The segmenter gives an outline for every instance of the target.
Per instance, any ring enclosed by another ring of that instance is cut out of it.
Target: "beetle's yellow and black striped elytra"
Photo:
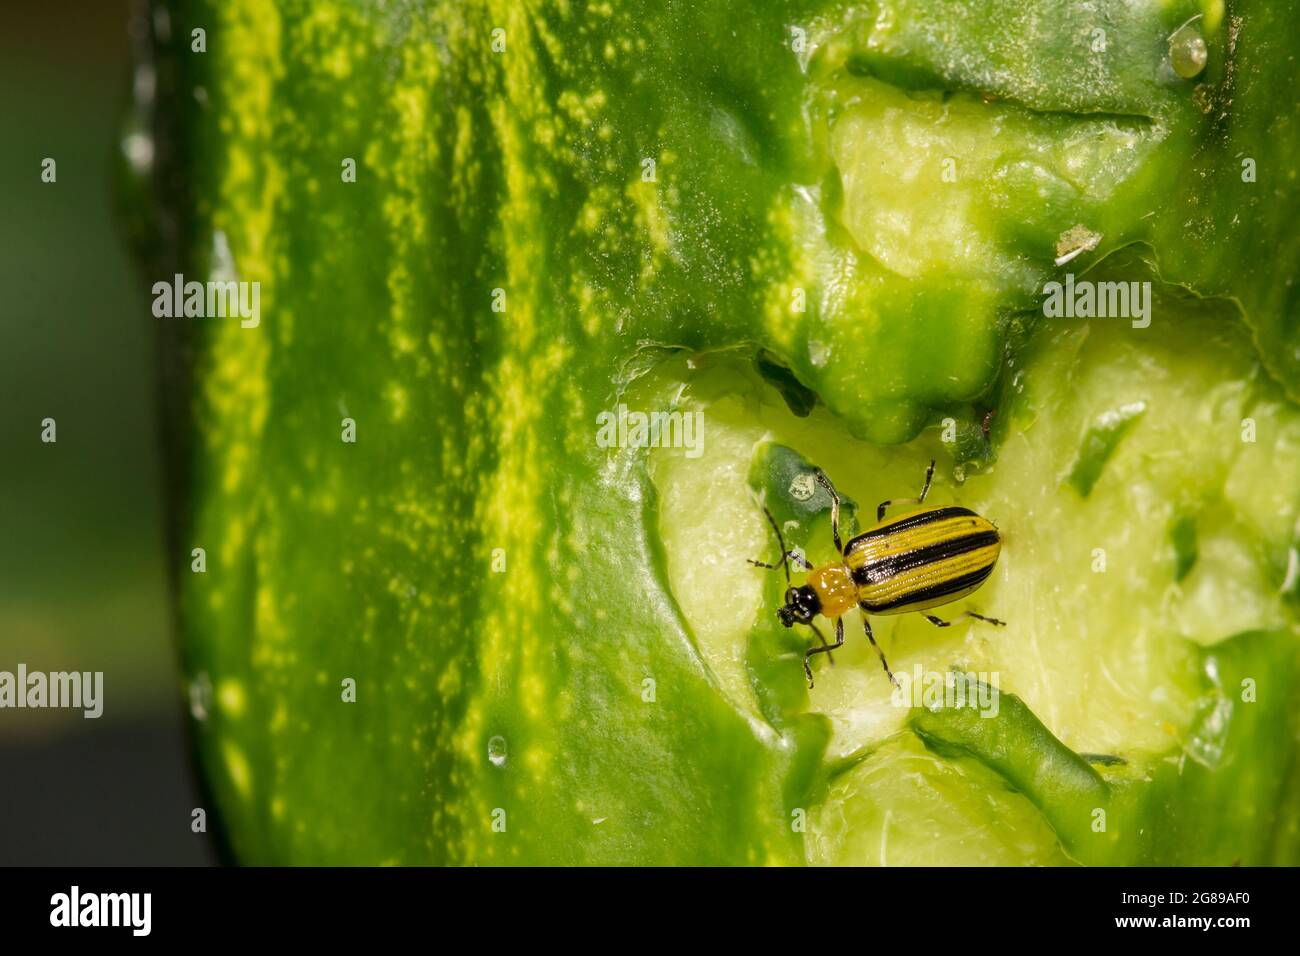
[[[829,653],[844,644],[843,615],[856,606],[860,609],[864,630],[892,684],[898,684],[873,634],[868,616],[924,611],[963,598],[979,588],[990,575],[1002,547],[999,532],[991,522],[967,508],[956,506],[923,508],[885,520],[885,512],[891,505],[905,503],[923,504],[931,485],[936,462],[931,461],[919,497],[884,501],[877,508],[877,524],[842,545],[839,530],[840,497],[827,477],[818,469],[813,475],[830,496],[832,535],[840,560],[815,568],[795,552],[787,550],[781,530],[771,512],[764,509],[782,548],[780,565],[751,561],[757,567],[785,569],[788,587],[777,617],[786,628],[798,623],[811,627],[821,643],[805,652],[804,665],[810,688],[814,685],[809,659],[816,653]],[[813,621],[819,614],[835,622],[837,640],[831,645]],[[789,563],[793,559],[809,572],[806,584],[795,588],[790,581]],[[999,626],[1004,622],[968,610],[958,617],[971,617]],[[926,613],[928,621],[943,628],[953,623]]]

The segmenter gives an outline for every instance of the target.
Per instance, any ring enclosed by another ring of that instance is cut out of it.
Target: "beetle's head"
[[[813,619],[820,612],[820,602],[815,590],[809,584],[798,587],[790,587],[785,594],[785,603],[776,613],[783,626],[792,627],[794,623],[811,624]]]

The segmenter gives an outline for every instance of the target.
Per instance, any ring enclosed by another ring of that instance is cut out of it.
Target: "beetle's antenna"
[[[776,520],[770,510],[765,506],[763,510],[776,535],[779,545],[782,565],[787,581],[787,585],[791,585],[791,577],[789,567],[789,559],[781,530]]]

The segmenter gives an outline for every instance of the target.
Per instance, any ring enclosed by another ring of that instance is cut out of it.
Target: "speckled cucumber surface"
[[[770,2],[355,2],[351,0],[169,0],[144,19],[153,50],[128,128],[154,138],[153,164],[123,171],[145,263],[157,276],[260,282],[261,320],[163,319],[181,645],[199,755],[233,858],[246,863],[547,864],[1295,863],[1300,854],[1297,715],[1300,332],[1296,320],[1298,103],[1290,91],[1300,23],[1283,4],[1208,0]],[[1009,622],[936,629],[917,616],[877,619],[876,636],[918,696],[896,697],[850,614],[847,643],[807,689],[799,659],[810,635],[776,623],[783,577],[745,564],[777,557],[760,501],[814,561],[831,557],[826,509],[805,478],[821,466],[871,523],[876,501],[915,493],[930,458],[939,460],[931,502],[968,505],[998,524],[1005,544],[992,580],[962,604]],[[1068,281],[1139,283],[1148,313],[1091,319],[1044,315],[1043,289]],[[997,708],[953,708],[924,696],[926,677],[960,672]],[[615,424],[620,410],[676,416],[671,447],[649,447]]]

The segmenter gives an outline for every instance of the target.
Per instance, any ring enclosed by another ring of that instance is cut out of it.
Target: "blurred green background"
[[[186,739],[164,564],[163,505],[156,411],[155,332],[144,279],[132,259],[113,205],[112,169],[120,118],[130,93],[131,74],[128,0],[45,0],[28,4],[6,3],[0,17],[0,355],[0,669],[104,671],[104,713],[97,721],[67,710],[0,710],[0,864],[199,864],[214,859],[209,839],[191,832],[191,810],[201,805]],[[48,416],[57,420],[57,444],[42,444],[39,423]],[[57,183],[41,183],[41,163],[48,156],[57,162]]]

